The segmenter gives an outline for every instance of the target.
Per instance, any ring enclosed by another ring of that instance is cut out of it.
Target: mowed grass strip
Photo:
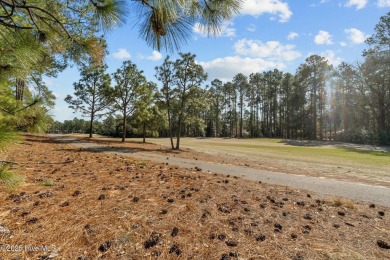
[[[339,148],[331,145],[317,146],[299,146],[289,145],[281,139],[222,139],[216,138],[205,139],[189,138],[182,138],[181,143],[183,148],[189,148],[202,151],[205,149],[215,152],[233,152],[237,155],[243,155],[256,156],[270,158],[282,158],[289,160],[315,162],[337,163],[354,164],[376,166],[386,166],[390,167],[390,152],[386,151],[377,151],[363,150],[352,147],[350,148]],[[161,144],[168,143],[168,139],[155,139],[149,139],[150,142]]]

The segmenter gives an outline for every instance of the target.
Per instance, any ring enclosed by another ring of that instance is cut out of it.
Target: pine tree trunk
[[[122,141],[120,142],[125,142],[126,136],[126,127],[127,121],[126,116],[127,112],[125,108],[124,110],[123,117],[123,125],[122,130],[123,128],[122,137]]]
[[[180,137],[181,133],[182,121],[181,114],[179,117],[178,125],[177,134],[177,138],[176,145],[175,149],[178,150],[180,149]]]
[[[93,136],[93,125],[94,117],[94,113],[91,113],[90,123],[89,130],[89,138],[92,138]]]
[[[146,143],[146,122],[143,122],[143,143]]]
[[[168,128],[170,129],[168,129],[170,140],[172,151],[174,148],[173,138],[172,131],[172,126],[170,112],[170,103],[168,97],[167,98],[167,104],[168,120]]]

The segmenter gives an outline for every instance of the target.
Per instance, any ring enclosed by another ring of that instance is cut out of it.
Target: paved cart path
[[[118,154],[144,160],[148,160],[163,163],[169,163],[169,165],[174,165],[186,168],[193,168],[197,167],[205,171],[241,177],[241,178],[251,180],[272,184],[282,185],[297,189],[302,189],[315,192],[320,195],[333,195],[355,200],[366,201],[390,207],[390,188],[365,184],[348,182],[331,179],[327,179],[322,177],[313,177],[260,170],[248,167],[225,164],[214,163],[170,156],[139,152],[133,150],[120,147],[115,147],[88,142],[64,136],[57,136],[56,139],[76,146],[80,148],[97,152],[105,152]]]

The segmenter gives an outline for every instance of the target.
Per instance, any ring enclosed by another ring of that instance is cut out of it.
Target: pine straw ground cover
[[[390,259],[390,208],[372,204],[355,202],[337,198],[321,198],[301,190],[294,190],[284,187],[248,181],[219,174],[208,173],[193,169],[184,169],[165,164],[136,160],[118,155],[84,151],[67,144],[57,143],[45,136],[27,136],[24,142],[17,145],[8,153],[7,160],[23,163],[13,164],[11,170],[25,177],[25,183],[16,190],[10,191],[0,187],[0,259],[7,259],[231,259]]]

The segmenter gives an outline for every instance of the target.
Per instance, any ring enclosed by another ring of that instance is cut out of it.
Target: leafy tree
[[[137,66],[130,61],[124,61],[120,69],[119,69],[112,75],[116,83],[113,94],[114,110],[120,110],[122,117],[122,142],[125,142],[127,125],[127,117],[133,114],[137,107],[141,106],[144,96],[148,92],[147,90],[150,83],[148,83],[143,75],[143,71],[138,70]]]
[[[238,73],[233,79],[233,83],[236,90],[238,94],[239,102],[240,115],[239,128],[239,137],[242,138],[243,136],[243,123],[244,103],[244,96],[245,98],[247,91],[248,93],[248,78],[244,75],[242,73]]]
[[[260,121],[261,116],[260,114],[262,106],[261,105],[264,98],[262,94],[262,82],[263,82],[261,73],[253,73],[249,76],[250,92],[249,90],[250,95],[251,105],[256,107],[252,109],[255,110],[254,115],[252,115],[253,119],[251,124],[251,133],[252,137],[259,137],[261,136],[261,132]]]
[[[284,138],[291,138],[291,129],[290,124],[291,126],[292,101],[292,97],[293,79],[294,81],[293,75],[289,73],[285,73],[283,76],[280,92],[280,97],[279,116],[279,120],[280,124],[279,127],[281,131],[281,136]]]
[[[143,138],[143,143],[147,142],[146,141],[146,136],[148,128],[155,129],[158,125],[156,120],[161,119],[159,111],[157,106],[153,106],[155,98],[155,94],[157,89],[156,84],[151,82],[147,82],[145,88],[143,89],[143,93],[141,93],[141,97],[134,112],[133,119],[136,126],[134,130],[141,133]]]
[[[91,57],[98,64],[104,56],[105,42],[100,36],[101,32],[118,26],[124,23],[129,9],[128,2],[121,0],[90,0],[86,1],[70,0],[37,0],[31,1],[9,0],[0,0],[0,73],[0,85],[8,84],[6,87],[16,86],[18,94],[16,100],[25,90],[32,74],[48,75],[54,71],[58,72],[65,68],[70,61],[79,62]],[[193,25],[198,24],[210,34],[217,33],[225,21],[231,18],[239,9],[242,0],[232,0],[226,1],[212,0],[197,2],[182,0],[177,1],[167,0],[143,0],[132,2],[132,9],[139,9],[138,15],[140,28],[140,34],[148,44],[156,48],[177,49],[181,43],[186,41],[190,35]]]
[[[117,116],[116,117],[113,115],[109,115],[103,120],[101,124],[101,128],[99,129],[99,133],[103,135],[110,136],[118,137],[121,134],[119,130],[119,122],[123,121]]]
[[[390,11],[386,15],[380,18],[380,22],[376,25],[374,34],[365,41],[370,47],[364,54],[365,62],[359,66],[363,89],[360,87],[360,91],[368,102],[372,114],[376,121],[376,126],[374,131],[378,137],[380,143],[385,144],[390,143],[390,60]]]
[[[81,78],[78,83],[74,83],[74,97],[68,95],[64,100],[71,105],[68,106],[76,111],[80,111],[83,115],[89,116],[90,120],[89,129],[89,137],[92,138],[93,134],[93,125],[95,118],[101,116],[104,111],[111,105],[112,101],[111,94],[112,96],[112,89],[110,85],[111,81],[109,74],[105,73],[107,67],[106,65],[100,66],[90,65],[81,67]]]
[[[222,90],[223,92],[223,85],[222,81],[218,79],[214,79],[211,83],[211,87],[209,90],[210,97],[212,101],[211,102],[211,108],[210,106],[211,112],[211,116],[210,135],[215,137],[220,136],[221,132],[220,125],[221,127],[221,114],[224,100]]]
[[[333,137],[337,139],[338,131],[343,141],[352,141],[347,136],[351,137],[357,133],[355,132],[361,131],[364,126],[361,119],[363,114],[365,114],[364,109],[361,110],[358,100],[359,101],[357,84],[359,84],[358,77],[358,72],[354,66],[343,62],[335,69],[332,82],[333,88],[331,108],[331,115],[333,126]]]
[[[0,115],[0,124],[6,125],[8,129],[19,131],[36,131],[43,132],[49,127],[48,122],[49,117],[48,112],[54,105],[54,95],[48,89],[39,76],[31,77],[27,83],[29,88],[25,86],[22,91],[16,87],[12,89],[8,85],[7,83],[0,84]]]
[[[169,56],[167,56],[164,61],[162,65],[155,67],[156,72],[155,77],[162,83],[161,94],[156,97],[161,100],[167,112],[168,126],[168,133],[170,140],[171,148],[174,149],[173,135],[172,124],[173,126],[172,117],[172,101],[174,97],[174,92],[173,88],[174,80],[174,66],[173,62],[169,60]]]
[[[311,122],[310,125],[311,139],[317,139],[318,128],[319,130],[320,140],[323,140],[324,111],[326,102],[326,92],[325,85],[329,70],[329,66],[325,58],[317,55],[313,55],[308,57],[305,62],[300,69],[301,71],[303,83],[309,91],[310,97],[310,118]]]
[[[188,113],[187,109],[189,103],[194,96],[196,92],[196,88],[200,86],[207,78],[207,74],[204,72],[203,67],[195,62],[195,55],[188,53],[185,54],[181,53],[180,54],[181,59],[177,59],[174,63],[174,69],[175,73],[174,76],[175,92],[177,93],[177,97],[179,101],[178,123],[176,136],[177,138],[176,145],[175,149],[180,149],[180,139],[182,130],[182,126],[185,119]]]
[[[70,58],[77,61],[86,53],[98,62],[104,55],[104,45],[97,35],[102,30],[112,29],[124,23],[130,6],[125,0],[90,0],[86,1],[70,0],[37,0],[31,1],[9,0],[0,0],[0,54],[2,58],[0,65],[0,75],[24,75],[23,68],[32,68],[46,57],[55,58],[59,56],[65,59]],[[218,33],[223,23],[234,16],[239,10],[242,0],[231,0],[227,1],[211,0],[198,2],[182,0],[177,1],[167,0],[141,0],[132,2],[131,9],[138,10],[137,16],[140,28],[140,34],[150,46],[159,49],[163,47],[170,49],[178,49],[180,44],[188,39],[194,25],[198,24],[210,34]]]
[[[35,66],[43,63],[47,65],[47,59],[54,60],[58,57],[64,61],[69,58],[78,61],[85,53],[99,61],[104,55],[104,44],[97,35],[100,29],[112,28],[124,22],[127,8],[124,2],[117,0],[89,1],[67,0],[55,0],[47,1],[43,0],[29,1],[0,0],[0,47],[0,53],[3,58],[0,64],[0,70],[8,75],[23,75]]]
[[[134,2],[139,9],[140,27],[140,34],[151,47],[158,49],[165,48],[168,50],[178,49],[181,43],[185,42],[190,36],[194,25],[199,26],[209,35],[219,34],[221,26],[225,21],[231,19],[239,10],[243,0],[230,0],[226,1],[214,0],[198,1],[176,0],[143,0]]]
[[[195,55],[188,53],[184,54],[180,53],[180,58],[173,62],[167,57],[162,65],[156,68],[156,78],[162,82],[163,86],[161,90],[162,94],[160,97],[163,101],[167,110],[168,117],[169,133],[171,140],[172,149],[180,149],[180,139],[183,130],[183,126],[191,111],[191,109],[195,109],[196,106],[194,100],[200,92],[199,87],[207,78],[207,76],[202,67],[195,62]],[[174,115],[177,119],[176,138],[176,145],[174,147],[172,130],[173,124],[172,119]]]
[[[227,94],[227,98],[225,102],[226,102],[228,110],[227,111],[227,123],[229,127],[229,137],[233,137],[235,135],[237,136],[237,93],[232,82],[226,82],[223,87]],[[235,133],[234,132],[235,129]]]
[[[75,117],[74,119],[70,120],[64,120],[64,122],[61,122],[57,121],[53,122],[51,126],[48,130],[48,132],[61,133],[89,133],[89,130],[90,122],[83,119],[79,119]]]

